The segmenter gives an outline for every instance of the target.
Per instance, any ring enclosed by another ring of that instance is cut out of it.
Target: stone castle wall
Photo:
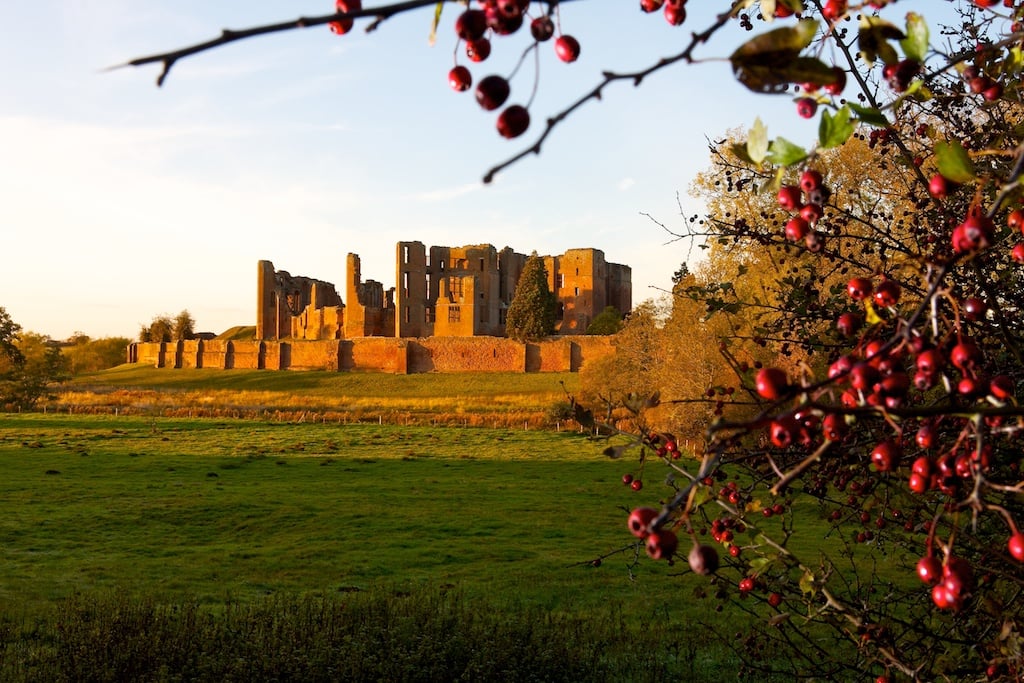
[[[577,372],[586,361],[613,354],[612,336],[560,336],[534,343],[523,343],[501,337],[438,337],[416,338],[370,337],[354,339],[310,341],[282,341],[248,340],[243,341],[195,340],[165,343],[132,343],[128,352],[129,361],[161,368],[252,369],[350,371],[368,371],[401,374],[437,372]]]

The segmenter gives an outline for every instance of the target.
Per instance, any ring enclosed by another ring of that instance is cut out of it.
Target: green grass
[[[624,521],[631,506],[654,503],[668,491],[659,485],[665,466],[648,462],[640,494],[621,485],[622,473],[637,470],[637,463],[600,456],[601,445],[572,432],[470,428],[38,414],[0,416],[0,559],[0,675],[4,626],[16,633],[17,651],[38,639],[59,644],[54,606],[79,605],[96,623],[154,605],[140,620],[174,629],[171,615],[154,615],[160,605],[194,606],[218,614],[231,605],[252,605],[258,621],[277,609],[265,600],[327,600],[330,611],[350,596],[421,595],[429,605],[438,591],[458,593],[462,610],[483,609],[516,621],[535,611],[572,621],[552,628],[577,633],[574,648],[584,650],[618,632],[616,662],[632,661],[623,633],[639,634],[657,654],[640,680],[651,680],[664,662],[677,662],[669,673],[693,680],[714,679],[738,667],[737,656],[720,636],[744,629],[750,617],[715,598],[709,579],[689,573],[684,565],[636,559]],[[788,546],[804,559],[843,549],[812,501],[799,502],[790,512],[801,531]],[[96,649],[97,629],[73,624],[60,627],[77,634],[85,650]],[[761,523],[777,537],[782,520],[774,517]],[[735,568],[722,569],[727,594]],[[111,623],[100,629],[135,629]],[[473,625],[489,632],[497,623]]]
[[[198,604],[210,609],[274,598],[332,599],[358,593],[455,591],[470,604],[493,604],[513,615],[532,610],[599,625],[620,618],[632,631],[655,621],[675,638],[698,619],[719,619],[711,600],[694,603],[666,601],[664,590],[704,582],[699,577],[669,578],[679,569],[648,561],[629,570],[633,555],[624,525],[626,511],[639,496],[620,485],[624,464],[602,458],[599,446],[575,434],[536,431],[287,423],[52,415],[6,415],[0,421],[0,548],[3,554],[0,614],[23,615],[26,623],[50,622],[54,604],[119,605],[116,614],[143,604]],[[707,644],[715,666],[732,656],[724,646]],[[599,568],[589,561],[611,552]]]
[[[637,499],[618,482],[624,466],[600,457],[596,445],[574,434],[508,430],[403,428],[373,425],[292,424],[38,415],[5,417],[0,424],[0,542],[5,554],[5,579],[0,586],[0,601],[43,604],[77,589],[108,589],[194,595],[206,602],[285,591],[329,593],[379,584],[458,585],[472,595],[506,594],[553,608],[591,609],[609,600],[660,603],[648,585],[630,582],[624,568],[632,553],[616,556],[596,570],[586,563],[595,556],[628,544],[623,511]],[[667,566],[645,562],[641,574],[665,575]]]

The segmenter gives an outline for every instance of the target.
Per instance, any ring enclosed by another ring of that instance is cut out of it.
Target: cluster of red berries
[[[682,25],[685,21],[686,17],[686,13],[685,8],[686,0],[640,0],[640,6],[642,11],[646,13],[652,13],[662,9],[665,18],[668,23],[674,26]]]
[[[824,234],[815,228],[823,215],[823,208],[831,193],[828,187],[823,184],[822,173],[813,169],[806,169],[801,174],[798,185],[784,185],[778,190],[777,197],[778,205],[785,210],[796,213],[785,224],[784,230],[787,240],[794,242],[803,241],[809,251],[818,252],[824,245]]]
[[[738,586],[740,593],[740,597],[744,598],[751,594],[755,589],[764,587],[762,583],[754,577],[747,576],[739,581]],[[768,594],[766,600],[770,606],[777,608],[782,604],[782,594],[773,591]]]
[[[658,511],[650,507],[639,507],[632,510],[627,521],[627,527],[634,536],[643,540],[645,545],[645,549],[648,556],[656,560],[672,558],[678,547],[678,539],[675,533],[669,529],[651,529],[652,524],[659,515]]]
[[[487,60],[491,53],[491,37],[509,35],[518,31],[529,16],[530,0],[478,0],[479,8],[468,8],[455,21],[455,31],[461,43],[465,43],[465,54],[470,61],[477,63]],[[476,88],[476,100],[484,110],[491,111],[503,106],[509,97],[511,89],[508,79],[499,75],[490,75],[481,80]],[[512,104],[500,112],[497,121],[497,129],[504,138],[515,138],[524,133],[530,125],[529,105]],[[548,14],[542,14],[531,19],[529,24],[530,32],[536,44],[549,41],[556,34],[556,24]],[[554,40],[554,51],[560,60],[567,63],[577,61],[581,51],[580,43],[573,36],[564,34]],[[457,64],[448,72],[449,87],[458,92],[469,90],[473,84],[472,74],[466,66]]]
[[[958,611],[974,586],[974,574],[970,563],[965,559],[953,556],[947,556],[945,562],[940,561],[937,557],[930,553],[920,559],[917,565],[917,573],[922,582],[932,587],[932,599],[935,605],[941,609],[949,609],[953,611]]]

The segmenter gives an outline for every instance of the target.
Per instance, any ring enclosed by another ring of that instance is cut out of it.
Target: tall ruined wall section
[[[585,362],[615,353],[612,338],[604,336],[561,336],[534,343],[521,343],[506,337],[435,337],[421,338],[367,337],[355,339],[304,341],[249,340],[245,341],[199,340],[162,343],[134,343],[128,348],[129,361],[161,368],[263,369],[282,370],[370,371],[401,374],[435,372],[577,372]]]
[[[380,282],[362,279],[360,258],[355,254],[347,254],[344,302],[331,283],[276,270],[270,261],[258,262],[257,340],[332,340],[377,337],[410,338],[504,336],[506,317],[527,257],[506,247],[500,251],[488,244],[455,247],[425,246],[419,241],[396,244],[396,287],[386,291]],[[610,305],[625,313],[631,309],[631,269],[625,265],[608,263],[600,249],[571,249],[559,256],[543,256],[551,289],[558,300],[556,335],[575,335],[584,333],[592,319]]]

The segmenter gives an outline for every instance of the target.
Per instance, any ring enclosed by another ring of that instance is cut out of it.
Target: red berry
[[[755,582],[753,578],[749,577],[745,577],[739,581],[738,587],[741,593],[748,593],[752,591],[755,587]]]
[[[852,300],[859,301],[864,300],[872,294],[873,286],[870,279],[862,277],[856,277],[849,280],[847,287],[847,291]]]
[[[846,72],[842,69],[836,66],[835,65],[832,69],[834,80],[830,83],[824,85],[824,90],[829,94],[836,96],[841,94],[846,87],[847,79]]]
[[[1024,210],[1018,208],[1011,211],[1007,218],[1007,225],[1012,230],[1020,230],[1024,233]]]
[[[1016,263],[1024,264],[1024,243],[1017,243],[1011,250],[1011,257]]]
[[[972,321],[978,321],[984,319],[988,309],[986,302],[978,297],[969,297],[963,301],[962,308],[965,317]]]
[[[642,480],[638,479],[633,479],[629,485],[633,491],[640,491],[643,487]]]
[[[692,571],[697,574],[702,575],[706,575],[714,573],[719,568],[719,558],[717,552],[713,547],[707,545],[699,544],[692,547],[688,555],[688,562]]]
[[[935,199],[946,199],[953,184],[940,174],[935,174],[930,178],[929,185],[929,192]]]
[[[346,18],[338,21],[333,21],[328,23],[329,30],[338,35],[343,35],[350,31],[354,25],[354,19],[350,18]],[[336,0],[335,5],[336,11],[344,13],[358,11],[362,10],[361,0]]]
[[[773,607],[778,607],[782,602],[782,596],[776,592],[771,592],[768,597],[768,604]]]
[[[633,482],[634,478],[632,474],[627,473],[622,476],[622,483],[627,486],[629,486]]]
[[[886,440],[877,445],[871,454],[871,460],[878,472],[888,472],[892,470],[899,460],[901,453],[900,447],[893,440]]]
[[[922,582],[928,585],[935,585],[941,580],[942,574],[942,562],[936,557],[930,554],[921,558],[918,562],[916,567],[918,576]]]
[[[532,20],[530,27],[531,34],[536,41],[540,42],[544,42],[548,40],[553,36],[555,28],[554,24],[549,16],[541,16]]]
[[[828,440],[833,441],[838,441],[843,439],[848,431],[848,426],[843,416],[835,413],[830,413],[825,415],[822,421],[822,427],[823,433]]]
[[[989,387],[989,393],[998,400],[1005,401],[1011,398],[1014,394],[1014,384],[1012,379],[1006,375],[997,375],[990,380]]]
[[[642,11],[646,13],[652,13],[660,9],[664,3],[664,0],[640,0],[640,6]]]
[[[823,210],[820,204],[809,202],[800,208],[800,216],[810,224],[814,224],[823,216]]]
[[[502,105],[507,99],[510,93],[510,87],[508,82],[505,78],[495,75],[490,75],[481,80],[476,89],[476,98],[481,107],[488,111],[496,109]]]
[[[653,559],[657,560],[670,558],[675,552],[678,546],[678,540],[676,534],[669,530],[663,529],[654,532],[648,535],[646,541],[646,553]]]
[[[526,131],[530,122],[530,117],[527,109],[520,105],[512,105],[502,111],[497,120],[497,129],[502,136],[509,139],[517,137]]]
[[[467,57],[472,61],[478,63],[487,59],[491,53],[491,44],[489,39],[485,38],[481,38],[476,40],[467,42],[465,49]]]
[[[780,207],[788,211],[793,211],[798,209],[801,205],[801,190],[797,186],[791,185],[785,185],[780,188],[777,194],[777,200]]]
[[[799,98],[796,103],[798,115],[803,118],[810,118],[815,115],[817,108],[817,101],[812,98]]]
[[[790,241],[796,242],[804,239],[810,230],[810,226],[806,220],[800,216],[793,216],[786,224],[784,230],[786,238]]]
[[[630,532],[635,536],[639,538],[645,538],[648,534],[648,526],[658,515],[658,511],[650,507],[638,507],[631,511],[627,522],[627,526]]]
[[[952,245],[955,253],[963,253],[984,249],[991,245],[994,232],[992,221],[985,216],[977,213],[972,213],[961,223],[954,228],[952,236]]]
[[[881,282],[875,290],[873,297],[876,304],[882,307],[892,307],[899,301],[901,290],[900,285],[895,281],[886,279]]]
[[[978,346],[973,341],[965,340],[954,346],[950,353],[950,362],[956,367],[961,370],[972,370],[981,360],[982,355]]]
[[[568,63],[576,61],[579,57],[581,48],[579,42],[573,37],[569,35],[563,35],[556,39],[554,46],[557,57],[562,61]]]
[[[673,26],[680,26],[686,21],[686,12],[682,3],[669,0],[664,7],[664,16],[667,22]]]
[[[802,172],[800,179],[800,186],[804,193],[810,193],[821,188],[823,179],[822,175],[819,171],[812,169],[807,169]]]
[[[786,374],[783,370],[776,368],[762,368],[755,377],[755,389],[760,396],[768,400],[777,400],[785,394],[789,386]]]
[[[1024,532],[1016,532],[1009,538],[1008,545],[1008,551],[1013,558],[1024,563]]]
[[[455,31],[459,38],[467,42],[477,40],[485,35],[487,28],[487,19],[484,11],[477,9],[468,9],[458,16],[455,23]]]
[[[451,69],[448,75],[449,84],[452,89],[459,92],[467,90],[471,87],[472,81],[472,77],[469,69],[464,66],[459,65]]]

